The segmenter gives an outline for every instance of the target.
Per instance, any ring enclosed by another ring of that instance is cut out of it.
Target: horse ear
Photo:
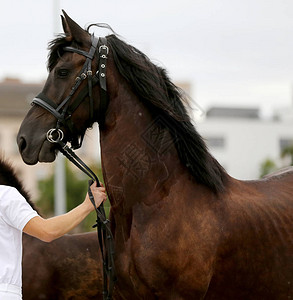
[[[62,24],[64,32],[66,36],[66,40],[69,41],[70,41],[72,40],[72,36],[66,20],[65,18],[61,15]]]
[[[62,24],[64,32],[66,36],[66,40],[68,41],[72,41],[74,40],[79,43],[82,44],[88,36],[88,33],[83,29],[74,21],[68,16],[64,10],[62,10],[64,16],[65,17],[61,16],[62,20]]]

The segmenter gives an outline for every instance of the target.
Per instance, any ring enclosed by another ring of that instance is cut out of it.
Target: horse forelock
[[[49,43],[48,47],[49,51],[47,64],[47,68],[49,71],[50,72],[54,67],[58,61],[61,56],[62,56],[64,52],[63,48],[70,45],[71,42],[68,42],[65,37],[65,35],[60,35],[54,39],[50,42]]]
[[[31,206],[32,208],[36,210],[35,206],[30,199],[30,195],[29,194],[25,189],[22,183],[16,174],[16,173],[11,163],[6,160],[2,157],[0,157],[0,184],[10,186],[16,188],[20,193],[27,201]]]
[[[63,48],[67,46],[71,46],[75,48],[79,48],[79,44],[74,41],[68,41],[66,40],[66,36],[63,32],[63,34],[59,34],[56,38],[49,42],[48,47],[49,53],[48,55],[47,68],[50,72],[52,70],[58,61],[60,57],[64,54],[64,52]],[[98,23],[94,24],[90,24],[85,31],[90,34],[89,29],[94,26],[101,28],[105,28],[115,33],[114,31],[108,24],[104,23]]]

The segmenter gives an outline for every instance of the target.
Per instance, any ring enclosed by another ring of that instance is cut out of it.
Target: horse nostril
[[[22,153],[26,147],[26,142],[25,138],[21,137],[19,140],[18,145],[20,153]]]

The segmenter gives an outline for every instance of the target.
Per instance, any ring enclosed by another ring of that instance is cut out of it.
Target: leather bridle
[[[97,223],[92,227],[97,227],[98,237],[103,263],[103,300],[111,300],[116,279],[116,274],[114,262],[114,245],[113,236],[109,225],[110,221],[106,217],[105,211],[103,205],[96,207],[93,195],[90,189],[90,186],[94,180],[97,186],[101,186],[97,177],[91,169],[74,153],[72,149],[77,149],[81,147],[82,139],[75,135],[76,131],[71,118],[72,114],[86,97],[89,96],[90,106],[90,122],[95,122],[94,113],[93,86],[99,83],[100,89],[100,93],[99,114],[97,118],[98,122],[101,122],[107,108],[108,100],[106,82],[106,76],[107,58],[109,53],[109,49],[107,45],[107,39],[103,37],[96,39],[93,34],[91,37],[92,44],[88,52],[72,47],[63,47],[64,51],[76,53],[85,56],[86,60],[68,96],[58,105],[51,100],[42,92],[33,99],[32,103],[40,106],[50,112],[58,120],[55,128],[49,129],[46,135],[49,142],[58,144],[62,153],[83,172],[91,178],[89,182],[88,194],[97,214]],[[71,148],[63,141],[64,134],[60,127],[63,126],[69,130]],[[93,76],[92,67],[92,62],[96,53],[99,53],[98,68],[97,72]],[[88,78],[88,84],[76,94],[82,82]],[[77,96],[71,101],[75,93]]]
[[[94,121],[94,104],[92,90],[95,85],[99,83],[100,89],[99,115],[97,119],[101,122],[103,116],[106,110],[108,102],[106,82],[106,74],[107,58],[109,51],[106,38],[102,37],[96,39],[93,34],[91,37],[92,43],[90,50],[87,53],[86,51],[71,47],[63,47],[64,51],[76,53],[85,56],[86,60],[79,74],[76,78],[75,82],[69,94],[59,105],[46,96],[43,92],[40,93],[33,99],[32,104],[36,104],[44,108],[57,118],[57,123],[56,128],[50,129],[47,133],[47,139],[53,143],[57,143],[63,140],[64,134],[62,130],[60,129],[63,124],[70,132],[71,141],[70,139],[72,149],[77,149],[81,147],[82,141],[81,137],[76,136],[76,130],[71,118],[73,113],[87,96],[89,96],[90,108],[89,118],[90,122]],[[97,71],[93,76],[92,67],[92,61],[98,49],[99,56],[98,67]],[[80,86],[88,78],[88,83],[84,88],[79,91],[74,100],[70,103],[72,98],[76,93]]]

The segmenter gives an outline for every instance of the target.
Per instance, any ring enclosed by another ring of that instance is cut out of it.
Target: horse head
[[[28,164],[35,164],[38,162],[50,162],[54,161],[58,150],[60,146],[58,142],[62,141],[62,143],[70,142],[75,149],[81,146],[82,139],[87,128],[97,121],[101,121],[101,110],[105,110],[106,104],[106,68],[107,56],[109,51],[106,45],[106,39],[97,39],[87,31],[83,29],[75,22],[63,11],[65,17],[61,16],[64,31],[64,35],[58,37],[50,43],[49,47],[50,51],[48,61],[48,68],[49,74],[42,91],[32,102],[32,106],[22,123],[17,138],[18,147],[24,161]],[[104,99],[103,104],[99,99]]]
[[[79,148],[86,130],[95,122],[99,122],[101,141],[101,147],[105,153],[115,151],[124,152],[120,148],[126,149],[133,144],[133,138],[139,137],[140,149],[146,149],[159,158],[162,153],[171,152],[196,179],[216,192],[224,190],[225,172],[220,165],[207,150],[206,144],[194,127],[185,106],[186,100],[183,92],[173,84],[164,69],[152,63],[150,59],[141,51],[119,39],[114,33],[104,38],[96,38],[88,32],[91,25],[85,31],[64,12],[63,23],[64,35],[60,36],[51,42],[48,63],[49,75],[42,92],[33,99],[33,106],[24,119],[19,131],[17,139],[20,152],[24,161],[28,164],[34,164],[38,162],[50,162],[54,161],[57,151],[62,149],[67,142],[71,143],[73,150]],[[153,132],[160,134],[154,138]],[[122,137],[121,143],[116,137]]]

